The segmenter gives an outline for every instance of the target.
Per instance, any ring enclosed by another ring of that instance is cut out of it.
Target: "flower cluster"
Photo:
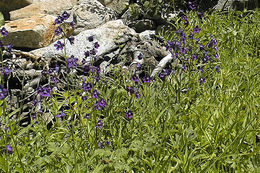
[[[8,90],[6,88],[5,89],[3,85],[0,85],[0,100],[6,99],[4,98],[7,97],[8,93]]]
[[[5,48],[10,54],[12,51],[13,46],[10,42],[8,45],[3,45],[3,43],[0,39],[0,49],[3,48]],[[3,37],[7,37],[8,33],[8,32],[4,26],[2,29],[1,27],[0,33],[0,37],[2,34]]]
[[[165,44],[166,50],[167,50],[171,52],[173,57],[178,60],[182,67],[182,71],[189,71],[189,72],[193,71],[198,70],[201,72],[202,76],[198,81],[202,84],[206,82],[205,76],[204,69],[205,66],[209,66],[212,70],[211,66],[218,61],[219,57],[217,40],[212,35],[207,38],[204,37],[200,38],[199,35],[200,37],[201,28],[197,25],[193,27],[192,31],[183,29],[178,29],[176,32],[176,36],[173,41],[167,41],[166,46]],[[160,78],[162,79],[170,73],[165,70],[160,74]],[[184,24],[186,24],[188,19],[184,16]],[[218,70],[219,72],[219,68],[218,66]]]
[[[65,21],[68,19],[69,19],[70,15],[68,12],[65,11],[61,14],[63,15],[58,16],[55,20],[55,22],[58,26],[56,30],[55,31],[55,35],[57,36],[62,35],[66,37],[70,43],[70,44],[74,44],[74,41],[75,39],[72,35],[71,37],[67,36],[67,32],[66,34],[64,30],[63,31],[62,24],[65,23],[69,23]],[[60,41],[56,41],[58,42],[53,45],[55,46],[57,50],[63,50],[63,49],[65,45],[65,43],[63,43],[59,40]],[[70,27],[74,28],[75,26],[75,24],[73,21],[69,22],[70,26]]]

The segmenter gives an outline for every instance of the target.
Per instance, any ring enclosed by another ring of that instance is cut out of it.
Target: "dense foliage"
[[[160,33],[165,39],[166,48],[170,50],[174,58],[160,74],[152,79],[148,74],[142,78],[135,74],[122,72],[119,67],[114,69],[113,74],[103,79],[98,68],[91,63],[78,67],[76,57],[65,57],[67,61],[59,66],[54,66],[43,74],[46,78],[52,79],[49,85],[39,87],[34,100],[35,109],[31,114],[31,123],[26,127],[21,127],[15,117],[20,111],[10,112],[7,104],[8,93],[5,85],[0,85],[0,121],[1,125],[0,134],[0,171],[5,172],[135,172],[258,172],[260,163],[259,143],[260,81],[260,43],[260,33],[259,12],[235,12],[231,11],[226,15],[219,12],[204,15],[191,11],[182,15],[173,25],[177,30]],[[91,35],[88,40],[93,43],[93,49],[86,51],[85,56],[94,62],[99,45]],[[11,71],[1,64],[2,84]],[[59,83],[60,71],[65,68],[67,83]],[[72,71],[80,67],[84,74],[84,78],[80,78]],[[57,18],[56,23],[61,24],[69,15],[65,13]],[[57,42],[56,48],[60,50],[64,46],[62,42]],[[67,85],[67,90],[59,90],[60,85]],[[56,35],[62,34],[62,28],[57,28]],[[1,46],[1,50],[6,49],[10,51],[10,46]],[[4,30],[0,30],[3,36],[8,33]],[[69,38],[69,44],[73,44],[73,38]]]

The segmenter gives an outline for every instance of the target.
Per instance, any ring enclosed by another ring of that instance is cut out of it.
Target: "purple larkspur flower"
[[[61,16],[62,16],[63,20],[67,20],[70,16],[70,14],[66,11],[64,11]]]
[[[69,23],[72,28],[74,28],[76,24],[74,23],[76,22],[72,21]]]
[[[65,117],[66,116],[66,112],[65,114],[63,110],[59,113],[61,114],[57,114],[56,117],[58,118]]]
[[[99,142],[98,144],[98,148],[102,148],[103,149],[105,147],[104,142]]]
[[[201,52],[203,50],[205,50],[205,46],[201,44],[200,43],[200,48]]]
[[[193,39],[194,34],[192,33],[194,32],[190,32],[189,36],[187,36],[191,39]]]
[[[60,16],[58,16],[55,20],[56,25],[57,24],[61,24],[62,23],[64,19]]]
[[[82,101],[83,101],[87,100],[87,96],[82,96]]]
[[[194,54],[191,56],[192,60],[196,60],[198,57],[198,56]]]
[[[97,125],[97,126],[100,130],[103,126],[103,121],[102,120],[98,120]]]
[[[184,54],[188,53],[187,52],[187,48],[183,47],[181,49],[180,47],[180,52]]]
[[[84,117],[84,118],[89,119],[90,119],[90,114],[88,112]]]
[[[89,36],[88,38],[89,42],[92,42],[94,40],[94,36]]]
[[[59,80],[56,76],[52,76],[51,81],[54,83],[58,83],[59,81]]]
[[[138,62],[136,66],[139,71],[141,68],[141,64],[139,63]]]
[[[7,51],[10,53],[12,52],[13,45],[10,43],[6,46]]]
[[[78,63],[77,65],[78,58],[76,58],[72,55],[71,57],[67,59],[68,68],[70,69],[71,68],[77,67]]]
[[[85,57],[89,57],[90,55],[90,51],[85,51],[87,52],[84,52]]]
[[[92,97],[96,99],[97,99],[100,93],[95,89],[92,94]]]
[[[218,66],[216,66],[215,69],[219,74],[220,72],[220,67]]]
[[[200,29],[197,25],[195,28],[193,28],[194,33],[199,33],[201,31],[201,27]]]
[[[134,93],[136,89],[134,87],[128,86],[126,88],[127,92],[131,93],[129,94],[134,94]]]
[[[142,95],[138,92],[137,93],[136,91],[135,96],[138,100],[141,96]]]
[[[137,75],[134,74],[131,79],[133,81],[136,83],[139,83],[140,81]]]
[[[36,114],[32,114],[32,119],[35,120],[36,118]]]
[[[8,34],[8,32],[4,26],[0,31],[2,35],[2,36],[6,37]]]
[[[128,110],[125,114],[125,118],[129,120],[133,118],[133,114],[132,110]]]
[[[103,99],[100,99],[99,103],[100,107],[105,108],[107,106],[107,102],[102,98]]]
[[[87,75],[89,74],[90,70],[90,65],[86,64],[88,65],[84,65],[83,70],[84,74]]]
[[[57,65],[55,67],[55,72],[58,73],[60,72],[60,67],[61,66]]]
[[[145,57],[144,56],[141,52],[138,56],[138,59],[141,60]]]
[[[204,13],[202,12],[198,12],[198,17],[201,19],[205,18],[204,17]]]
[[[193,2],[188,2],[189,8],[192,10],[196,9],[196,4]]]
[[[57,50],[62,50],[63,49],[65,45],[60,41],[57,41],[57,43],[53,45],[55,46]]]
[[[63,30],[59,25],[58,27],[55,31],[55,35],[58,36],[61,34],[62,34]]]
[[[36,106],[37,105],[39,101],[36,99],[34,100],[33,101],[33,105]]]
[[[217,59],[219,59],[219,54],[217,52],[215,55],[216,60]]]
[[[97,50],[100,46],[98,42],[95,42],[94,45],[94,46]]]
[[[5,98],[8,94],[8,90],[6,88],[5,89],[3,85],[0,85],[0,100],[6,99]]]
[[[92,88],[92,84],[88,82],[89,83],[83,83],[82,86],[85,92],[86,91],[90,91]]]
[[[11,154],[13,153],[13,149],[11,145],[7,145],[7,151],[10,155]]]
[[[7,76],[11,74],[12,72],[11,68],[10,70],[9,67],[3,67],[1,70],[2,75]]]
[[[199,80],[200,84],[204,84],[206,81],[204,77],[203,77],[199,78]]]
[[[40,86],[37,90],[37,93],[40,94],[41,97],[51,97],[52,87],[49,86],[43,87]]]
[[[151,77],[147,75],[147,77],[146,75],[143,79],[144,83],[151,83],[152,82],[152,78]]]
[[[90,54],[92,55],[96,55],[97,51],[94,47],[93,49],[90,50]]]
[[[69,41],[71,45],[73,45],[75,40],[76,39],[72,36],[68,38]]]

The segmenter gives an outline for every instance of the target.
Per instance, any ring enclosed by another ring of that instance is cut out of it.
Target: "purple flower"
[[[61,24],[62,23],[64,19],[60,16],[58,16],[55,20],[56,25],[57,24]]]
[[[51,79],[53,83],[58,83],[59,81],[57,77],[56,76],[52,76],[52,79]]]
[[[206,81],[204,80],[206,79],[202,77],[200,78],[199,79],[200,84],[204,84]]]
[[[219,59],[219,56],[216,52],[215,57],[217,59]]]
[[[55,46],[57,50],[62,50],[63,49],[65,45],[60,41],[57,41],[57,43],[53,45]]]
[[[196,60],[197,59],[197,55],[193,54],[191,58],[193,59],[191,60]]]
[[[85,57],[89,57],[90,55],[90,51],[87,51],[84,53]]]
[[[143,55],[141,52],[138,56],[138,59],[141,60],[142,60],[144,56]]]
[[[191,32],[190,31],[190,35],[188,37],[191,39],[193,39],[194,34]]]
[[[71,57],[67,59],[68,68],[71,69],[69,68],[77,67],[77,64],[78,58],[74,58],[73,54]]]
[[[92,94],[92,97],[96,99],[97,99],[100,93],[95,89]]]
[[[75,43],[74,42],[75,38],[72,36],[68,38],[69,41],[71,45]]]
[[[65,11],[64,11],[61,16],[62,16],[63,20],[67,20],[70,16],[70,14]]]
[[[37,119],[36,118],[36,114],[33,114],[32,117],[33,120]]]
[[[204,17],[204,13],[202,12],[198,12],[198,17],[201,19],[205,18]]]
[[[1,69],[2,75],[7,76],[11,74],[12,70],[7,67],[4,67]]]
[[[2,36],[6,37],[8,34],[8,32],[5,27],[3,27],[0,32],[1,32]]]
[[[45,86],[47,87],[40,87],[37,89],[38,95],[39,93],[41,97],[51,97],[52,88],[49,86]]]
[[[128,110],[125,115],[125,118],[129,120],[133,118],[133,114],[132,110]]]
[[[137,76],[134,74],[131,79],[132,80],[136,83],[139,83],[140,80],[139,80],[138,76]]]
[[[216,66],[215,69],[219,74],[220,72],[220,67],[218,66]]]
[[[63,112],[63,109],[60,114],[56,115],[57,118],[65,117],[66,115],[67,114]]]
[[[103,142],[99,142],[98,145],[98,147],[103,149],[105,147]]]
[[[107,106],[107,102],[102,98],[99,102],[99,106],[103,108],[105,108]]]
[[[138,70],[142,69],[141,68],[141,64],[139,62],[136,67],[137,67]]]
[[[5,98],[8,94],[8,90],[6,88],[5,89],[3,85],[0,85],[0,100],[6,99]]]
[[[94,47],[91,51],[90,49],[90,54],[95,55],[96,55],[97,51]]]
[[[59,25],[58,27],[55,31],[55,35],[57,36],[61,34],[63,31],[63,30]]]
[[[133,87],[127,86],[126,88],[127,92],[131,93],[129,94],[134,94],[134,93],[136,89]]]
[[[102,120],[98,120],[97,125],[97,126],[100,130],[103,126],[103,121]]]
[[[11,53],[12,51],[13,46],[10,42],[6,47],[8,52]]]
[[[10,155],[11,154],[13,153],[13,149],[11,145],[7,145],[7,151]]]
[[[146,83],[151,83],[152,82],[152,78],[150,76],[146,76],[143,78],[145,84]]]
[[[94,40],[94,36],[89,36],[88,38],[89,42],[92,42]]]
[[[88,82],[89,83],[85,83],[85,81],[82,85],[82,86],[85,92],[86,91],[90,91],[92,88],[92,84]]]
[[[87,100],[87,96],[82,96],[82,101],[83,101]]]
[[[85,75],[89,75],[88,74],[90,70],[90,66],[89,65],[85,65],[83,68],[83,71]]]
[[[194,33],[198,33],[202,30],[197,26],[193,29]]]
[[[137,93],[136,91],[135,96],[138,100],[141,96],[142,95],[138,92]]]
[[[73,29],[75,27],[75,23],[76,22],[72,21],[71,20],[70,25]]]
[[[90,119],[90,114],[87,113],[84,117],[84,118],[89,119]]]
[[[94,46],[97,50],[100,46],[98,42],[95,42],[94,45]]]
[[[196,9],[196,4],[193,2],[188,2],[189,8],[192,10]]]

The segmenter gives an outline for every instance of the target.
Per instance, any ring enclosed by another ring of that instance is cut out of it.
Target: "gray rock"
[[[82,31],[88,29],[92,29],[97,27],[107,22],[112,20],[116,20],[116,13],[112,10],[103,6],[101,3],[96,0],[80,0],[78,3],[78,5],[74,6],[72,10],[71,10],[74,16],[77,23],[75,31],[76,35],[77,34]]]
[[[132,29],[123,24],[122,20],[118,20],[114,21],[110,21],[103,25],[95,29],[92,29],[83,31],[75,37],[75,42],[72,46],[66,39],[65,49],[61,50],[57,50],[54,46],[55,43],[43,48],[32,51],[30,52],[33,54],[37,56],[47,58],[51,58],[54,56],[64,56],[64,50],[66,50],[66,57],[70,57],[72,55],[79,59],[79,64],[80,64],[84,57],[84,52],[93,49],[94,45],[93,47],[94,42],[98,42],[100,46],[96,55],[98,56],[111,52],[112,50],[116,50],[119,46],[115,41],[118,37],[129,35],[129,37],[132,35],[136,35],[135,31]],[[88,39],[89,35],[94,37],[94,41],[90,43]],[[94,56],[87,58],[87,61],[90,61],[93,57]],[[130,39],[127,37],[125,37],[125,42],[126,42]],[[63,42],[62,38],[60,41]]]

